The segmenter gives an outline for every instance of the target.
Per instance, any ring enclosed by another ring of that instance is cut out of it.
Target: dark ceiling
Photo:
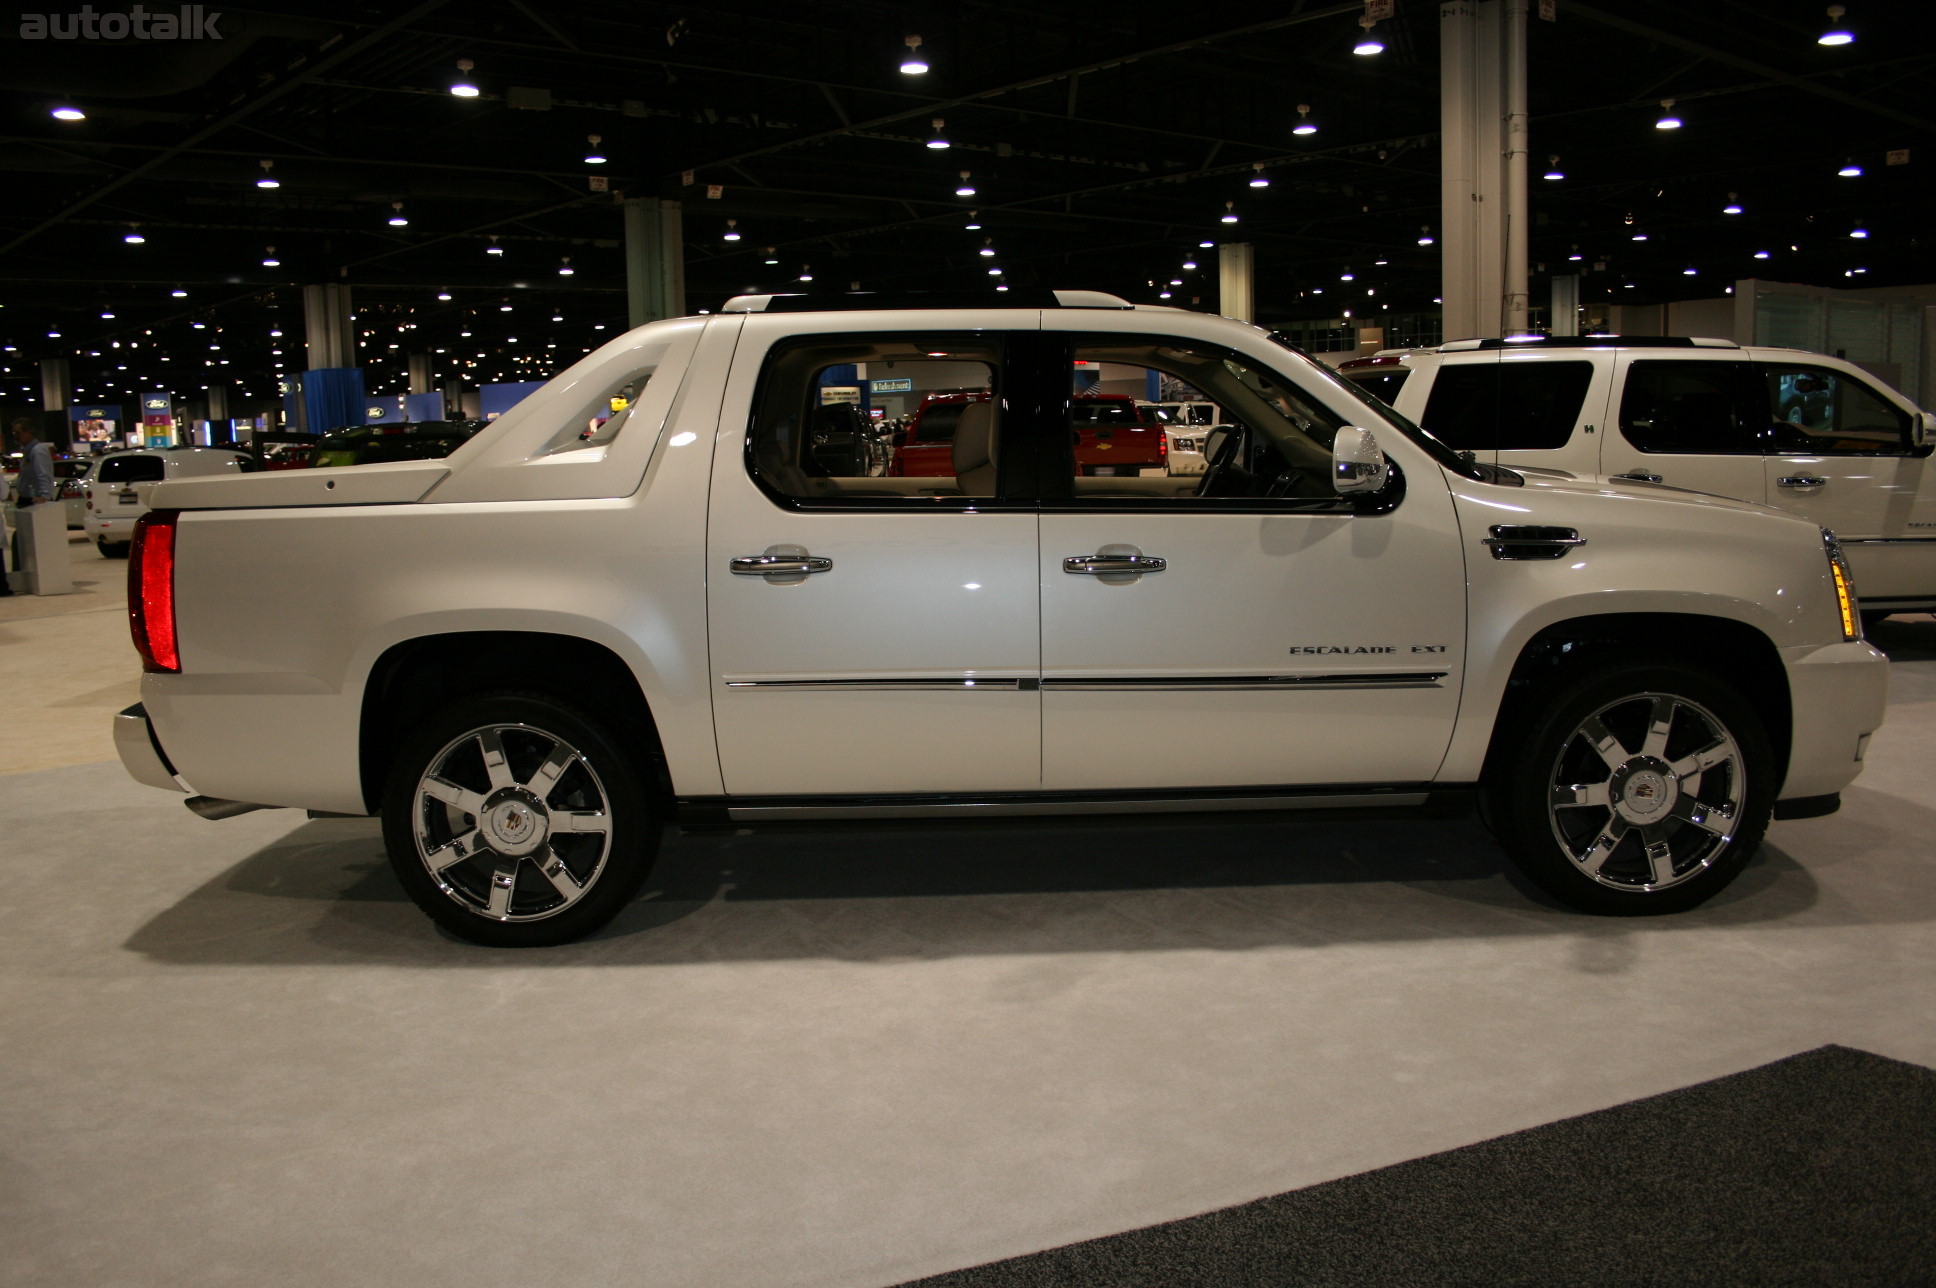
[[[1399,0],[1379,56],[1352,55],[1362,4],[1110,3],[543,4],[536,0],[219,8],[222,39],[164,43],[4,39],[0,298],[7,398],[19,402],[37,358],[68,355],[84,397],[219,381],[264,394],[276,362],[300,368],[303,283],[352,285],[372,391],[401,391],[403,353],[437,350],[437,377],[545,376],[626,323],[620,195],[683,201],[689,308],[713,308],[738,291],[804,289],[928,290],[1053,285],[1215,308],[1214,250],[1181,267],[1208,240],[1254,244],[1259,321],[1297,324],[1378,311],[1401,337],[1438,295],[1437,248],[1417,245],[1439,222],[1437,4]],[[1549,273],[1586,269],[1584,298],[1633,303],[1712,296],[1743,276],[1841,286],[1927,283],[1936,61],[1918,4],[1851,4],[1852,46],[1820,47],[1825,6],[1795,0],[1558,0],[1558,21],[1530,23],[1534,304]],[[921,34],[933,70],[918,79],[897,71],[906,35]],[[448,91],[466,57],[482,95],[462,100]],[[1677,132],[1652,127],[1667,96],[1686,124]],[[64,98],[87,112],[75,123],[48,114]],[[1294,138],[1299,103],[1320,130]],[[938,117],[952,148],[925,148]],[[594,133],[607,164],[582,162]],[[266,159],[281,187],[257,188]],[[1540,180],[1554,154],[1565,179]],[[977,195],[953,195],[967,169]]]

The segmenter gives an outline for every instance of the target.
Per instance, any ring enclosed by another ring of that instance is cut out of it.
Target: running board
[[[892,796],[687,797],[678,802],[678,823],[687,827],[853,820],[961,820],[999,818],[1375,808],[1462,807],[1469,805],[1470,789],[1420,784],[1377,786],[1348,785],[1307,790],[1271,788],[1237,792],[1181,790],[1101,793],[912,794]]]

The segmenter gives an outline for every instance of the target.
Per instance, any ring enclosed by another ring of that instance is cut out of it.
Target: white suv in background
[[[1791,349],[1744,347],[1718,338],[1544,337],[1527,343],[1461,339],[1432,349],[1385,352],[1341,365],[1340,373],[1481,463],[1663,485],[1771,505],[1832,529],[1847,552],[1866,616],[1936,608],[1936,468],[1929,465],[1936,420],[1849,361]]]
[[[194,447],[136,448],[103,456],[92,469],[84,495],[83,529],[106,557],[126,556],[136,523],[148,511],[153,485],[169,479],[246,473],[256,468],[253,458],[245,452],[227,448]]]

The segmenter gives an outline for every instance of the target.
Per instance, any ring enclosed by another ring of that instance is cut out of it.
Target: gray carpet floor
[[[1766,1288],[1892,1287],[1936,1283],[1936,1071],[1832,1046],[1707,1083],[1373,1172],[1176,1222],[923,1280],[904,1288],[1267,1288],[1320,1284],[1336,1288],[1544,1288],[1549,1285],[1759,1286]]]

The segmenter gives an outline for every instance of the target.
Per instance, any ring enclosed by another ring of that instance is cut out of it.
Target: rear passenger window
[[[1565,447],[1579,418],[1594,368],[1588,361],[1503,361],[1440,366],[1420,424],[1456,449],[1478,451],[1549,449]]]
[[[747,460],[754,476],[770,494],[787,501],[861,506],[995,496],[1000,345],[986,335],[853,334],[802,338],[777,347],[769,358],[757,397]]]
[[[1749,382],[1748,364],[1736,362],[1684,361],[1663,360],[1631,362],[1620,406],[1620,427],[1626,439],[1643,452],[1698,454],[1761,454],[1760,398]]]
[[[164,476],[165,469],[163,459],[157,456],[138,456],[108,457],[102,461],[97,476],[98,482],[123,484],[160,481]]]

